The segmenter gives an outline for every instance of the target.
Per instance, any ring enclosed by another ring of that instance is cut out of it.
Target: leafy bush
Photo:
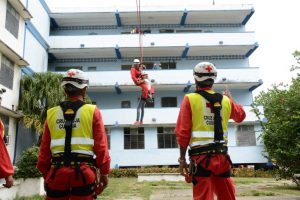
[[[268,178],[275,177],[276,171],[277,170],[256,170],[252,168],[233,168],[232,171],[232,176],[235,177],[257,177]]]
[[[144,168],[131,168],[115,169],[111,169],[109,177],[119,178],[124,177],[137,177],[139,173],[179,173],[178,168],[171,168],[165,167],[161,168],[157,167],[148,167]],[[237,177],[259,177],[266,178],[275,177],[276,171],[274,170],[255,170],[252,168],[233,168],[232,171],[232,176]]]
[[[138,173],[179,173],[178,168],[169,168],[165,167],[161,168],[157,167],[148,167],[144,168],[133,168],[115,169],[111,169],[110,174],[109,176],[112,177],[116,178],[125,177],[137,177],[138,175]]]
[[[41,175],[39,171],[36,167],[37,162],[38,158],[38,152],[39,148],[36,146],[32,146],[34,147],[29,148],[23,152],[20,158],[17,162],[16,167],[17,165],[17,168],[14,174],[14,178],[30,178],[41,177]]]

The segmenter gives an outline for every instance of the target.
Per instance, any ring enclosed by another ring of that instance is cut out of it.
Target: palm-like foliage
[[[24,115],[23,120],[24,125],[29,128],[34,127],[37,133],[42,133],[43,129],[44,122],[46,118],[46,113],[48,109],[59,104],[59,102],[63,100],[64,96],[63,89],[60,84],[61,84],[62,75],[49,72],[44,73],[36,73],[31,76],[24,76],[21,82],[21,95],[20,100],[19,109],[22,110]]]

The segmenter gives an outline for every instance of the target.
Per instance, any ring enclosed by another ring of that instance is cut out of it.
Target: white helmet
[[[140,60],[138,59],[134,59],[133,63],[136,64],[140,64]]]
[[[65,86],[66,84],[70,84],[76,87],[77,88],[82,89],[86,87],[88,87],[89,81],[89,79],[85,77],[84,72],[80,70],[76,69],[71,69],[67,71],[62,80],[62,84],[60,85]]]
[[[195,79],[198,81],[203,81],[209,79],[211,79],[216,80],[217,74],[216,68],[212,63],[208,62],[199,62],[194,68],[193,74]]]

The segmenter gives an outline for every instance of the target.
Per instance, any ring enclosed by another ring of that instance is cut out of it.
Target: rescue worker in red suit
[[[0,117],[0,179],[4,178],[6,183],[2,185],[5,186],[3,187],[9,188],[13,186],[13,183],[14,181],[12,176],[14,172],[13,166],[5,144],[4,139],[5,135],[4,134],[4,125]],[[2,97],[1,96],[5,91],[6,90],[2,89],[0,91],[0,106],[1,104]]]
[[[98,192],[104,189],[108,183],[108,176],[110,169],[110,158],[108,150],[106,134],[100,111],[95,105],[85,104],[84,100],[89,81],[84,75],[82,71],[74,69],[69,69],[62,80],[62,85],[67,97],[66,101],[60,103],[60,105],[48,110],[42,139],[39,154],[37,166],[45,180],[46,200],[56,200],[88,200],[93,199],[95,187],[95,181],[99,180],[99,185]],[[100,170],[100,180],[97,179],[96,169]]]
[[[146,99],[145,100],[149,98],[148,93],[148,89],[147,85],[143,79],[142,78],[141,73],[143,69],[142,65],[140,63],[139,59],[134,59],[134,63],[131,69],[131,77],[136,86],[140,86],[142,90],[142,98]]]
[[[193,196],[194,200],[214,200],[214,192],[220,200],[235,200],[235,188],[232,178],[230,177],[232,164],[227,150],[228,121],[231,119],[238,123],[242,122],[246,117],[245,112],[241,105],[234,102],[228,90],[223,91],[223,95],[215,92],[212,88],[217,76],[217,72],[215,67],[212,63],[206,62],[201,62],[194,67],[194,75],[196,86],[196,91],[185,96],[182,102],[175,130],[178,144],[180,148],[179,169],[181,175],[185,176],[187,182],[193,182]],[[188,145],[189,147],[190,168],[188,170],[188,165],[185,158]]]

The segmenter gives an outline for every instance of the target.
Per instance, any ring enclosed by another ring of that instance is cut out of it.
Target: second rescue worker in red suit
[[[5,133],[4,135],[5,127],[0,117],[0,179],[4,178],[5,180],[5,184],[3,184],[4,187],[9,188],[13,186],[13,183],[14,181],[12,176],[14,172],[13,166],[4,141]],[[7,90],[1,89],[0,89],[0,104],[1,106],[2,96],[1,98],[2,94]]]
[[[142,90],[142,98],[146,100],[147,99],[149,98],[148,93],[148,89],[147,85],[142,78],[141,73],[143,69],[143,67],[141,67],[139,59],[134,59],[134,61],[133,65],[131,69],[131,77],[136,86],[140,86]]]
[[[186,182],[193,182],[193,196],[194,200],[214,200],[214,192],[220,200],[235,200],[235,189],[233,181],[230,175],[232,163],[227,152],[227,145],[228,123],[229,119],[233,119],[235,122],[239,123],[243,121],[246,115],[244,110],[241,106],[234,102],[227,89],[222,95],[212,90],[213,83],[217,76],[217,72],[215,67],[212,63],[206,62],[201,62],[194,67],[194,75],[196,86],[196,91],[185,96],[182,102],[176,126],[176,133],[177,141],[180,147],[179,168],[181,174],[186,177]],[[187,169],[187,164],[185,158],[188,145],[190,147],[189,151],[190,163],[190,170]]]
[[[94,105],[84,103],[84,99],[88,85],[88,80],[84,75],[82,71],[74,69],[70,69],[62,79],[62,84],[68,100],[60,103],[60,106],[55,107],[48,110],[38,160],[37,167],[41,172],[45,180],[46,200],[56,200],[88,200],[93,199],[96,176],[95,168],[100,169],[100,189],[104,189],[108,183],[108,176],[110,169],[110,158],[108,150],[106,134],[101,115],[99,109]]]

